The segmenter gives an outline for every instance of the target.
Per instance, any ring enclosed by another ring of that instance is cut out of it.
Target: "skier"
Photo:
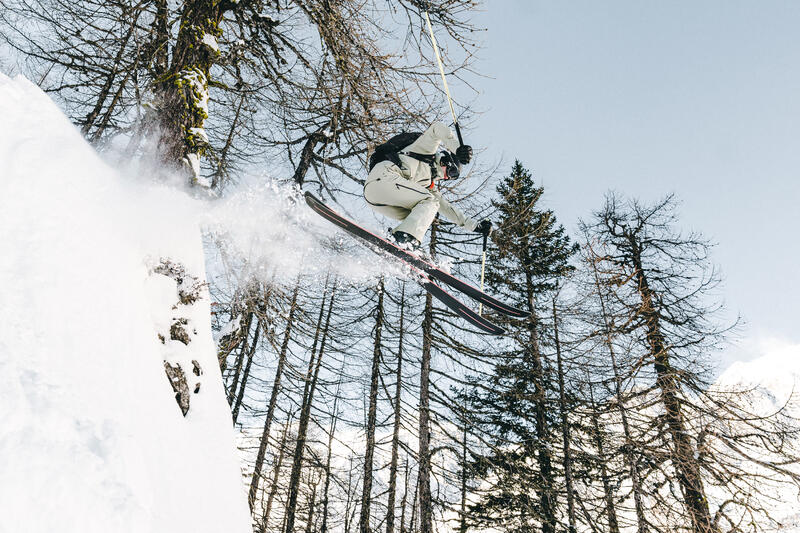
[[[393,238],[400,247],[416,249],[438,212],[459,226],[488,236],[492,226],[489,220],[478,221],[468,217],[442,197],[436,186],[437,181],[459,178],[462,166],[471,162],[472,148],[467,145],[460,145],[452,131],[443,123],[435,122],[423,133],[406,133],[395,136],[385,143],[377,147],[370,160],[370,171],[364,186],[364,197],[373,210],[401,222],[392,231]],[[440,143],[444,149],[440,151]]]

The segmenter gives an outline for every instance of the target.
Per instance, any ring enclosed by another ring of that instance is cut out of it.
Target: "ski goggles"
[[[443,151],[438,154],[438,164],[443,168],[443,179],[455,179],[459,177],[460,173],[461,165],[457,160],[454,154],[448,151]]]

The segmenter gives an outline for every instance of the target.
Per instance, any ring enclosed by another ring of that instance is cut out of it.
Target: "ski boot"
[[[414,252],[420,249],[421,243],[414,236],[402,231],[396,231],[391,233],[391,240],[400,248],[410,252]]]
[[[390,232],[390,241],[397,245],[398,247],[423,260],[429,263],[434,263],[433,259],[428,252],[415,237],[405,232],[399,231]]]

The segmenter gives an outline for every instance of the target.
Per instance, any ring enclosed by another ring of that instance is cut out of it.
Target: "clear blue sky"
[[[487,149],[481,156],[484,161],[519,158],[547,190],[546,202],[571,231],[579,220],[602,206],[604,193],[611,189],[645,200],[654,200],[674,191],[682,202],[681,217],[684,228],[698,230],[718,243],[713,255],[725,278],[724,300],[732,311],[741,313],[747,322],[743,334],[749,340],[772,336],[800,343],[800,238],[800,1],[612,1],[574,1],[490,0],[476,22],[487,30],[477,69],[492,78],[480,80],[476,107],[486,110],[465,133],[474,147]],[[741,349],[729,351],[726,360],[754,356]]]

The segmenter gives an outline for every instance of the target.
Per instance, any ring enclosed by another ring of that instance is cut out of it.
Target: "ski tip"
[[[495,336],[502,336],[506,334],[506,329],[488,320],[481,315],[477,315],[481,322],[472,324],[477,327],[487,334]]]
[[[502,336],[506,334],[506,330],[503,328],[493,323],[486,321],[482,323],[477,323],[469,320],[470,325],[480,330],[479,333],[485,334],[493,336]]]
[[[531,315],[530,311],[527,311],[504,303],[502,308],[495,306],[493,308],[506,316],[511,318],[523,320],[529,318]]]
[[[487,333],[494,336],[502,336],[506,334],[506,330],[503,328],[499,326],[493,325],[492,323],[493,327],[491,330],[486,330]]]
[[[487,301],[483,300],[482,303],[486,306],[495,310],[510,318],[521,320],[525,320],[531,316],[531,313],[503,303],[495,301]]]

